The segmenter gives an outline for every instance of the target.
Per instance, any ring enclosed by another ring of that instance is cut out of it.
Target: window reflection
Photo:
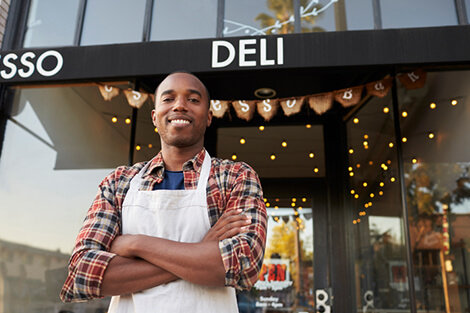
[[[294,32],[294,14],[292,1],[256,0],[226,0],[225,5],[224,28],[223,33],[224,37],[237,36],[258,35],[285,34]]]
[[[193,39],[196,38],[210,38],[216,36],[217,22],[217,0],[206,0],[194,1],[180,0],[166,1],[158,0],[154,2],[152,27],[151,30],[151,41],[162,40]]]
[[[391,98],[390,93],[384,98],[373,97],[347,122],[349,158],[348,170],[350,179],[348,200],[351,208],[352,239],[355,258],[356,286],[356,301],[359,311],[370,312],[374,310],[394,310],[408,312],[410,303],[404,240],[402,225],[403,218],[398,178],[398,167],[394,137],[393,119],[390,111],[383,111],[384,107],[391,107]]]
[[[72,0],[68,1],[58,0],[32,0],[30,6],[23,47],[39,47],[52,46],[73,45],[79,5],[79,0]]]
[[[444,0],[417,0],[411,1],[402,0],[398,1],[380,1],[380,2],[383,29],[390,28],[430,27],[433,26],[458,25],[457,14],[455,6],[455,2]]]
[[[312,209],[307,207],[313,201],[310,199],[291,199],[267,198],[268,225],[267,240],[264,260],[259,279],[250,292],[243,292],[238,295],[239,309],[241,313],[258,312],[313,311],[315,306],[314,302],[313,285],[313,230]]]
[[[142,42],[143,32],[146,0],[136,0],[132,1],[118,0],[93,0],[87,2],[84,21],[81,41],[81,45],[90,45],[133,42]]]
[[[69,312],[105,312],[108,300],[76,304],[63,304],[58,297],[59,291],[66,278],[67,264],[76,235],[86,213],[96,193],[99,182],[116,166],[126,164],[128,152],[128,124],[112,124],[108,111],[125,116],[129,114],[130,108],[128,104],[115,102],[112,109],[104,102],[96,86],[90,87],[25,89],[16,91],[11,118],[7,122],[0,165],[0,197],[1,201],[0,220],[0,300],[4,312],[14,313],[27,312],[58,312],[62,310]]]
[[[407,207],[409,212],[411,245],[415,269],[416,296],[418,309],[442,312],[466,312],[469,307],[470,290],[468,286],[469,279],[470,209],[470,153],[468,147],[468,135],[470,128],[468,121],[470,114],[468,98],[468,85],[470,81],[470,71],[460,72],[428,73],[427,85],[420,90],[410,91],[399,88],[401,110],[408,110],[408,117],[400,119],[404,135],[408,139],[403,145],[403,152],[405,163]],[[436,136],[429,138],[431,132]]]

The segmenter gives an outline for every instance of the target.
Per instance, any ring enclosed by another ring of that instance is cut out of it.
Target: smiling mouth
[[[173,125],[185,125],[190,124],[190,121],[182,119],[173,119],[175,120],[170,120],[170,123]]]

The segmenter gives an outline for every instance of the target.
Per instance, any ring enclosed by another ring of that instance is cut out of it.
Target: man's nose
[[[178,97],[175,102],[173,107],[173,111],[187,111],[187,108],[185,99]]]

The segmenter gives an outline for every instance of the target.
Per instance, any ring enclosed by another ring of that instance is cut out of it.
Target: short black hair
[[[209,91],[205,84],[204,84],[200,78],[193,73],[189,71],[185,70],[175,70],[167,75],[158,85],[155,90],[154,95],[155,93],[155,100],[156,102],[157,93],[158,89],[163,81],[168,77],[174,74],[176,74],[181,73],[190,75],[198,79],[204,87],[208,100],[208,107],[210,110],[210,103],[211,99]]]

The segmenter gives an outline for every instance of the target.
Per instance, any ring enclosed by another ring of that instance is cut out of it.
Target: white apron
[[[210,172],[211,162],[210,155],[206,152],[204,160],[196,190],[169,190],[139,191],[142,181],[142,176],[151,161],[131,180],[129,190],[125,197],[122,208],[122,234],[141,234],[158,237],[181,242],[200,242],[210,228],[208,215],[206,187]],[[159,312],[168,313],[179,312],[184,313],[193,312],[208,313],[212,312],[216,313],[225,312],[232,313],[239,312],[234,288],[228,287],[206,287],[193,284],[183,280],[179,280],[129,295],[112,297],[108,313],[148,313]]]

